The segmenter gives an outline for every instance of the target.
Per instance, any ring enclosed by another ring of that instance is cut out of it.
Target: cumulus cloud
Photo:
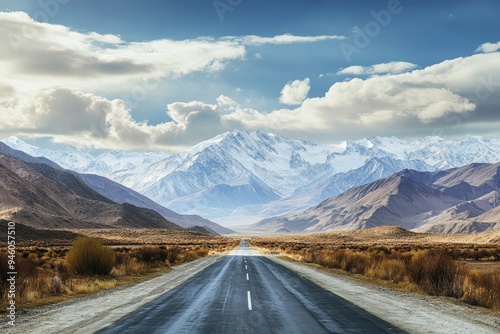
[[[220,95],[216,100],[219,106],[228,106],[233,107],[239,104],[236,102],[230,98],[224,95]]]
[[[477,132],[484,128],[485,123],[492,132],[499,127],[496,116],[500,99],[494,92],[500,90],[500,61],[495,54],[477,54],[473,56],[448,60],[426,68],[405,73],[370,77],[365,79],[357,78],[333,84],[325,95],[321,97],[303,99],[307,93],[297,87],[310,87],[307,79],[289,83],[286,87],[295,87],[287,96],[297,98],[293,103],[302,103],[294,109],[285,108],[266,113],[250,108],[244,108],[226,95],[219,96],[213,104],[197,101],[169,103],[165,113],[172,119],[156,125],[135,121],[122,100],[110,100],[88,93],[62,88],[46,90],[15,107],[0,120],[0,132],[6,136],[11,134],[53,137],[55,141],[79,145],[85,144],[100,148],[143,149],[163,149],[175,151],[235,128],[248,130],[267,129],[295,137],[325,142],[362,136],[383,135],[432,135],[436,126],[465,128]]]
[[[217,105],[213,105],[197,101],[185,102],[177,102],[168,104],[166,114],[172,119],[163,123],[151,125],[146,122],[137,122],[132,117],[130,111],[122,100],[111,100],[91,94],[64,88],[43,90],[32,99],[0,120],[0,133],[22,134],[34,137],[52,137],[55,142],[66,143],[81,147],[133,149],[144,150],[153,148],[171,150],[176,150],[216,135],[222,131],[226,131],[230,126],[228,122],[224,121]]]
[[[480,46],[476,49],[476,52],[480,52],[487,53],[495,52],[500,50],[500,42],[496,42],[498,43],[485,43]]]
[[[500,90],[500,59],[493,54],[478,54],[472,56],[448,60],[426,68],[405,73],[374,76],[364,79],[357,78],[333,84],[323,97],[305,99],[300,106],[294,109],[280,109],[267,114],[252,112],[235,112],[232,116],[248,128],[269,128],[283,133],[310,139],[325,140],[348,138],[355,136],[390,135],[433,135],[437,129],[459,127],[463,130],[469,129],[477,134],[477,124],[496,119],[494,113],[500,103],[500,97],[495,92]]]
[[[70,87],[86,90],[115,87],[118,79],[121,87],[128,81],[138,82],[146,78],[159,78],[179,76],[198,71],[210,70],[215,71],[223,69],[225,62],[243,58],[246,52],[245,47],[235,42],[206,39],[198,39],[178,41],[165,39],[142,42],[126,42],[116,35],[104,35],[94,32],[86,33],[74,31],[60,25],[36,22],[25,13],[17,12],[13,13],[0,13],[0,59],[1,63],[0,76],[13,78],[13,83],[17,86],[30,91],[45,89],[53,85]]]
[[[297,80],[287,83],[283,88],[279,99],[282,104],[293,105],[298,105],[302,103],[306,98],[309,92],[310,88],[310,80],[308,77],[303,80]]]
[[[395,74],[409,71],[415,69],[418,65],[408,62],[395,61],[393,62],[377,64],[370,66],[351,66],[343,69],[337,72],[338,75],[367,75],[390,74]]]

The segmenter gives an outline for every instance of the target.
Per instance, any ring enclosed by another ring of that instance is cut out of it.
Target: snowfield
[[[423,296],[417,294],[397,292],[386,288],[363,283],[348,277],[334,275],[309,266],[288,261],[272,256],[267,256],[272,260],[298,273],[308,279],[381,318],[411,333],[435,333],[458,334],[471,333],[478,334],[499,333],[500,317],[490,314],[486,311],[447,299]],[[8,329],[8,333],[92,333],[106,326],[177,286],[218,260],[218,257],[207,257],[172,268],[172,271],[159,277],[133,285],[99,293],[95,295],[33,310],[18,317],[15,328],[7,327],[5,322],[0,326],[0,330]]]

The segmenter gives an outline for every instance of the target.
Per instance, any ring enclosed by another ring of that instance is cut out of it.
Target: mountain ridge
[[[0,176],[1,181],[0,194],[0,218],[16,221],[32,227],[71,228],[134,227],[150,227],[176,229],[183,229],[169,221],[153,210],[137,207],[130,204],[117,204],[94,191],[69,171],[56,169],[48,165],[36,163],[29,163],[12,156],[0,153]]]
[[[25,145],[11,138],[4,141],[8,144],[30,151],[26,153],[39,153],[59,164],[63,167],[107,177],[150,198],[161,205],[183,214],[199,214],[212,220],[229,223],[233,221],[246,219],[254,222],[267,217],[298,212],[353,187],[365,184],[405,169],[433,172],[449,168],[459,167],[475,162],[492,163],[500,160],[500,140],[471,136],[456,141],[435,137],[427,137],[413,141],[390,137],[375,137],[367,139],[345,141],[339,144],[319,145],[310,142],[289,139],[278,134],[258,130],[253,132],[236,131],[224,133],[181,152],[173,154],[147,153],[145,157],[133,152],[107,152],[106,159],[99,155],[95,158],[97,162],[82,166],[80,162],[88,158],[84,151],[79,158],[74,151],[69,155]],[[110,157],[114,158],[105,167],[100,165]],[[255,184],[265,190],[256,193]],[[135,165],[129,161],[137,161]]]
[[[376,226],[395,225],[411,231],[424,232],[466,233],[487,231],[500,228],[500,203],[499,199],[500,183],[500,163],[494,164],[473,164],[438,172],[419,172],[411,170],[404,170],[374,182],[347,190],[341,194],[330,198],[300,213],[264,219],[253,226],[257,228],[275,231],[285,228],[293,232],[318,232],[338,230],[353,230]],[[462,191],[466,187],[472,191]],[[455,187],[460,187],[459,192]]]
[[[230,234],[235,232],[211,221],[196,215],[181,215],[158,204],[148,198],[109,179],[97,175],[80,173],[64,169],[57,164],[43,157],[33,157],[21,151],[14,150],[0,141],[0,151],[32,164],[33,168],[53,181],[61,183],[66,186],[71,186],[64,182],[76,182],[73,176],[82,181],[94,191],[97,193],[92,195],[102,202],[109,202],[121,204],[129,203],[140,208],[144,208],[153,210],[159,213],[165,218],[184,228],[199,227],[218,234]],[[80,194],[87,197],[90,194]],[[52,168],[43,167],[48,166]]]

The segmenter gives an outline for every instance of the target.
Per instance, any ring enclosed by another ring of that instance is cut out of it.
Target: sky
[[[322,144],[378,136],[394,136],[411,139],[434,135],[455,139],[470,135],[500,137],[500,1],[415,1],[289,0],[285,1],[241,0],[153,0],[146,1],[44,0],[0,0],[0,138],[14,135],[34,143],[51,142],[98,149],[151,150],[178,151],[227,131],[260,129]]]

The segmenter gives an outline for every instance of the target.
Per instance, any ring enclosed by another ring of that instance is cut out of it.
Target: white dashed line
[[[246,264],[245,267],[246,271],[248,269]]]
[[[251,299],[250,291],[247,291],[248,305],[248,309],[251,310],[252,310],[252,306]]]
[[[246,276],[247,282],[249,280],[249,276],[247,272],[246,274]]]

